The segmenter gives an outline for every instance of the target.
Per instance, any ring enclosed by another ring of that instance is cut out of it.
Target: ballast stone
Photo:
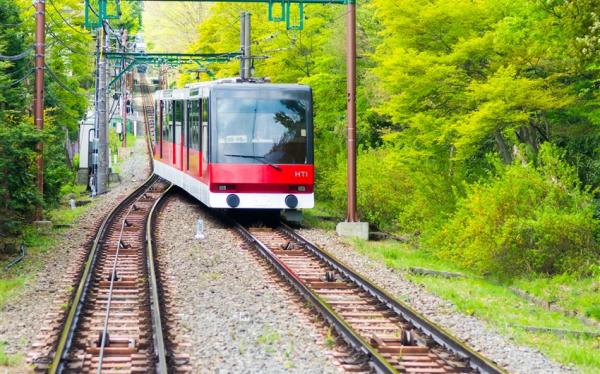
[[[368,222],[341,222],[337,224],[336,229],[338,236],[357,238],[364,240],[369,240],[369,226]]]

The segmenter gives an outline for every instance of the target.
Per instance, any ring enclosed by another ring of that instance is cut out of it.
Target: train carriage
[[[157,174],[182,188],[209,207],[232,209],[295,209],[312,208],[314,204],[313,126],[312,119],[312,96],[310,87],[304,85],[238,82],[231,79],[187,85],[184,89],[164,90],[155,92],[155,122],[154,169]]]

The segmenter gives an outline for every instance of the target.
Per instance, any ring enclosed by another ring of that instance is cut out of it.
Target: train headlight
[[[292,209],[296,208],[298,204],[298,200],[296,196],[292,195],[287,195],[285,199],[285,203],[288,207]]]
[[[227,196],[226,200],[227,204],[232,208],[235,208],[239,206],[240,202],[240,200],[238,196],[234,194],[231,194]]]
[[[236,189],[236,185],[218,185],[218,190],[221,191],[234,190]]]

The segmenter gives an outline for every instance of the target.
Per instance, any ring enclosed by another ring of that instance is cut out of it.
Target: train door
[[[191,146],[190,137],[190,124],[192,120],[191,116],[192,112],[191,103],[193,102],[190,100],[186,101],[185,122],[185,150],[184,148],[186,162],[185,168],[186,172],[190,170],[190,150]]]
[[[209,102],[208,97],[203,97],[201,107],[202,112],[201,127],[201,157],[201,175],[207,175],[208,167],[208,133],[209,111]]]
[[[177,101],[173,100],[171,102],[171,123],[172,129],[171,138],[172,142],[171,153],[172,161],[173,165],[176,165],[177,159],[177,144],[178,135],[176,123],[177,113]]]
[[[159,156],[162,160],[163,156],[163,112],[164,104],[163,100],[160,100],[159,103]]]
[[[185,168],[184,149],[187,145],[186,139],[187,133],[186,128],[187,130],[187,121],[186,117],[187,101],[183,99],[180,103],[180,109],[181,117],[180,115],[181,123],[181,129],[179,153],[180,157],[180,170],[184,170]]]

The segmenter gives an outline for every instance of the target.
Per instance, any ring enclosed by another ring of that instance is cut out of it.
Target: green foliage
[[[395,242],[361,242],[356,242],[357,250],[375,260],[383,261],[389,267],[395,269],[404,277],[416,283],[444,299],[451,301],[458,311],[482,319],[502,333],[509,336],[519,343],[534,347],[549,357],[559,362],[575,366],[575,370],[582,373],[597,374],[600,363],[599,341],[596,336],[560,335],[538,331],[525,331],[521,326],[537,326],[576,331],[589,331],[593,329],[579,319],[579,315],[587,315],[589,310],[600,304],[599,281],[598,277],[582,278],[564,274],[552,277],[538,277],[531,274],[521,278],[512,279],[508,282],[499,282],[496,276],[482,277],[470,268],[461,268],[449,260],[432,258],[429,254],[408,244]],[[535,304],[511,291],[514,286],[544,301],[574,314],[567,315]],[[414,267],[449,272],[460,272],[464,277],[456,278],[447,278],[439,276],[413,274],[409,269]]]
[[[464,266],[482,272],[490,272],[508,276],[530,273],[554,274],[565,272],[587,273],[598,260],[598,245],[593,236],[599,225],[593,218],[594,210],[591,193],[580,188],[574,169],[565,163],[557,149],[549,145],[543,145],[540,151],[538,165],[516,163],[505,167],[488,182],[479,183],[470,187],[465,197],[458,201],[456,213],[433,237],[430,243],[439,256],[452,259]]]
[[[0,169],[5,177],[0,180],[0,238],[16,234],[19,230],[21,225],[28,220],[33,213],[40,200],[34,181],[35,172],[35,146],[39,138],[31,126],[27,124],[15,124],[11,126],[0,126]]]
[[[563,2],[484,0],[475,2],[468,0],[371,0],[358,7],[358,163],[358,216],[384,229],[425,236],[431,245],[439,246],[437,253],[478,269],[508,275],[531,271],[545,273],[588,270],[597,265],[596,218],[600,209],[591,192],[600,187],[598,168],[600,109],[598,98],[600,19],[594,12],[599,1]],[[334,214],[343,216],[346,200],[346,120],[344,10],[333,6],[307,6],[305,31],[286,31],[283,25],[267,22],[265,6],[253,4],[235,5],[217,4],[209,9],[199,27],[196,41],[190,45],[189,51],[222,52],[238,50],[238,19],[241,9],[253,13],[253,54],[270,56],[255,62],[256,76],[268,76],[275,82],[299,82],[312,86],[314,98],[316,197],[339,209]],[[237,76],[238,61],[208,66],[218,77]],[[195,79],[190,75],[182,74],[180,84]]]
[[[419,168],[411,164],[411,155],[404,150],[388,145],[384,147],[364,150],[359,153],[357,168],[358,183],[357,188],[357,201],[359,214],[368,221],[384,229],[401,231],[405,233],[418,234],[417,230],[425,225],[431,225],[445,212],[451,210],[454,204],[454,196],[449,182],[452,178],[448,171],[441,170],[438,163],[421,164]],[[330,173],[324,183],[330,188],[330,194],[338,206],[344,206],[346,194],[346,161],[341,161],[335,173]]]

